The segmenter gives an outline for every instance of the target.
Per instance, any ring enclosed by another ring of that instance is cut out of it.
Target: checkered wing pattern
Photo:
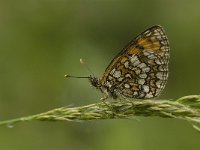
[[[169,43],[164,31],[161,26],[153,26],[143,32],[139,35],[133,40],[114,58],[105,71],[103,76],[99,80],[99,85],[105,89],[106,89],[109,94],[114,97],[117,97],[117,95],[121,95],[128,98],[146,99],[151,98],[158,96],[165,87],[168,76],[169,51]]]

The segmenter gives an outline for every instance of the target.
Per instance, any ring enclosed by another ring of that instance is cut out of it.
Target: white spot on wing
[[[150,92],[146,94],[145,98],[150,98],[154,97],[152,93],[153,92]]]
[[[161,64],[162,64],[160,60],[159,59],[155,59],[155,62],[160,65]]]
[[[143,73],[144,74],[140,74],[139,77],[142,78],[146,78],[147,76],[147,74]]]
[[[131,78],[131,75],[130,74],[126,74],[125,77],[127,77]]]
[[[136,91],[134,91],[133,95],[138,95],[138,92]]]
[[[160,79],[163,79],[164,75],[163,76],[163,72],[158,72],[157,74],[156,72],[156,77]]]
[[[115,68],[113,69],[112,70],[110,73],[112,76],[115,71]]]
[[[123,85],[126,87],[124,88],[130,88],[130,85],[128,84]]]
[[[141,62],[138,60],[134,62],[133,65],[134,66],[136,66],[140,64]]]
[[[108,80],[106,83],[106,84],[110,89],[112,85],[111,84]]]
[[[160,34],[157,30],[154,34],[155,36],[159,36]]]
[[[146,36],[150,36],[151,34],[152,33],[148,30],[144,33]]]
[[[159,80],[156,82],[156,86],[159,88],[161,88],[162,81],[160,80]]]
[[[149,91],[149,86],[145,85],[143,85],[144,92],[148,93]]]
[[[130,57],[130,60],[134,67],[135,66],[136,66],[140,64],[141,63],[137,56],[133,55],[134,56]]]
[[[136,69],[134,70],[137,75],[140,74],[141,70],[140,69]]]
[[[140,92],[139,98],[140,96],[141,98],[145,96],[145,93],[144,92]]]
[[[119,78],[121,76],[121,72],[119,71],[115,71],[113,75],[115,78]]]
[[[151,54],[147,56],[148,58],[153,59],[154,59],[158,57],[154,54]]]
[[[160,65],[159,67],[159,71],[168,71],[168,68],[165,66]]]
[[[149,72],[150,70],[150,68],[148,67],[146,67],[141,70],[144,72]]]
[[[145,82],[145,80],[143,79],[139,79],[138,82],[138,84],[143,85]]]
[[[121,76],[119,79],[118,77],[118,81],[120,81],[120,83],[123,79]]]
[[[156,37],[159,39],[161,39],[161,36],[159,35]]]
[[[138,57],[135,55],[134,55],[131,57],[130,58],[131,63],[133,63],[138,60]]]
[[[114,79],[113,78],[113,77],[109,75],[108,78],[110,80]]]
[[[125,68],[129,68],[129,62],[127,60],[124,64]]]
[[[145,51],[142,53],[146,56],[150,55],[150,53],[146,51]]]
[[[146,64],[145,63],[141,63],[136,67],[142,68],[146,67]]]

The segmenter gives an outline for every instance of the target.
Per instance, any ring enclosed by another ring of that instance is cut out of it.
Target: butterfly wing
[[[105,72],[101,79],[99,80],[101,85],[111,91],[108,92],[113,92],[116,94],[120,94],[126,97],[143,99],[150,98],[158,96],[165,86],[167,80],[168,74],[169,52],[169,43],[162,27],[160,26],[153,26],[143,32],[139,35],[133,40],[114,58],[105,71]]]

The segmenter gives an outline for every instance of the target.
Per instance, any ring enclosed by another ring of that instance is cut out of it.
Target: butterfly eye
[[[96,77],[92,77],[90,76],[89,80],[92,86],[97,87],[95,88],[100,88],[99,81]]]

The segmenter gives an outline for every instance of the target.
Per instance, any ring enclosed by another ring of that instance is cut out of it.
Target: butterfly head
[[[102,88],[101,87],[101,85],[99,83],[99,79],[98,78],[93,76],[89,76],[89,80],[92,86],[93,86],[98,89]]]
[[[97,77],[91,76],[82,77],[78,76],[65,75],[66,78],[86,78],[90,80],[88,81],[92,84],[91,85],[98,89],[101,89],[101,86]]]

